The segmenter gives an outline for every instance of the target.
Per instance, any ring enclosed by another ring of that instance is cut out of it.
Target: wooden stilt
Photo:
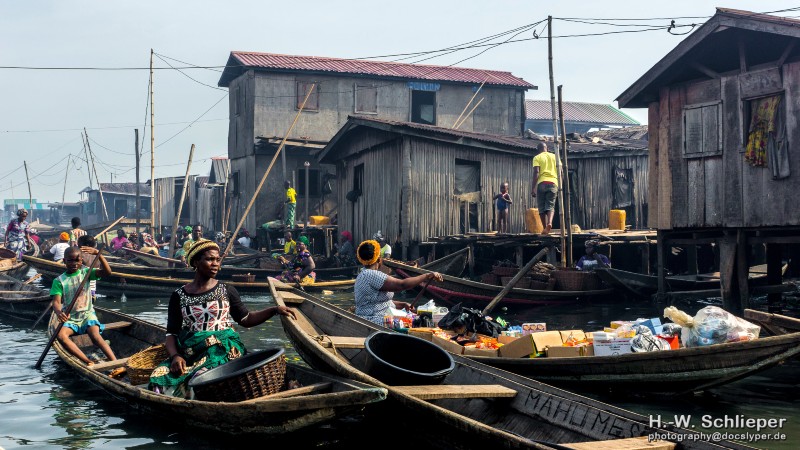
[[[641,255],[642,257],[641,263],[642,265],[642,273],[649,275],[651,273],[650,266],[650,243],[646,242],[642,247]]]
[[[723,308],[728,311],[732,311],[736,302],[734,299],[738,297],[738,283],[735,278],[736,254],[736,239],[732,236],[727,235],[718,241],[720,257],[720,269],[721,295],[723,303]]]
[[[686,251],[688,271],[688,274],[694,275],[698,274],[697,245],[688,245]]]
[[[782,277],[781,273],[782,265],[782,251],[781,244],[766,244],[767,264],[767,285],[778,285],[782,283]],[[781,293],[770,293],[767,298],[768,300],[768,311],[771,313],[781,313]]]
[[[747,241],[746,231],[740,228],[737,232],[736,270],[739,288],[739,301],[736,306],[736,310],[731,312],[739,316],[749,307],[749,287],[748,283],[749,275],[749,245]]]
[[[665,233],[660,230],[657,233],[657,265],[658,287],[658,293],[659,297],[663,297],[666,292],[666,273],[665,264],[666,260],[665,247]]]
[[[523,249],[520,245],[515,248],[515,262],[518,267],[522,267],[523,263]]]

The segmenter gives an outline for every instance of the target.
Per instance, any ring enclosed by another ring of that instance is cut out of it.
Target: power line
[[[206,114],[224,99],[228,97],[228,92],[210,107],[198,117],[198,118],[191,122],[185,127],[164,141],[159,144],[154,147],[158,148],[165,144],[189,128]]]

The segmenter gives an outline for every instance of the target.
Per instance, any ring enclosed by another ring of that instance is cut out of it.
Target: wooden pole
[[[309,173],[310,163],[307,161],[304,162],[305,172],[305,187],[304,185],[305,193],[305,213],[304,232],[308,233],[307,232],[309,223],[309,204],[310,200],[309,185]]]
[[[482,312],[483,315],[488,315],[501,300],[510,292],[520,279],[528,273],[534,265],[537,262],[543,258],[547,253],[547,248],[544,248],[539,252],[522,268],[493,300],[486,306]]]
[[[284,137],[267,169],[262,177],[258,186],[255,191],[239,221],[225,250],[222,256],[223,260],[229,253],[235,241],[235,236],[237,236],[242,226],[265,182],[276,160],[281,153],[290,134],[297,122],[316,84],[314,82],[309,90],[289,129]]]
[[[87,165],[87,174],[89,179],[90,189],[92,191],[93,187],[92,175],[89,156],[86,145],[86,142],[84,138],[83,134],[81,134],[86,163]]]
[[[88,133],[84,127],[84,132],[85,136],[86,144],[91,162],[91,166],[94,173],[95,179],[98,184],[98,189],[100,194],[101,204],[102,204],[104,220],[106,221],[110,220],[108,214],[101,184],[99,180],[93,158],[93,154],[90,145],[88,137]],[[91,179],[91,172],[90,177]]]
[[[151,130],[150,139],[151,154],[150,163],[151,161],[150,170],[151,196],[150,200],[151,218],[151,228],[155,223],[155,186],[154,169],[155,165],[154,152],[155,148],[154,141],[154,99],[153,95],[154,91],[153,60],[154,52],[151,47],[150,64],[150,132]]]
[[[187,165],[181,197],[179,204],[177,213],[174,218],[173,223],[169,247],[171,252],[174,254],[178,226],[188,186],[188,179],[192,162],[195,145],[192,144],[188,160]]]
[[[136,223],[135,228],[137,236],[139,236],[140,230],[140,211],[141,207],[140,190],[140,164],[139,141],[139,136],[138,129],[135,129],[135,169],[136,195],[135,206],[136,210],[135,215]],[[154,224],[151,221],[151,232],[155,239],[155,232],[152,228]]]
[[[90,265],[89,269],[83,277],[81,283],[80,283],[72,300],[63,312],[69,315],[73,307],[90,279],[90,274],[99,260],[100,256],[99,254],[94,257]],[[59,331],[63,327],[64,323],[59,323],[45,347],[45,348],[33,368],[39,369],[45,357],[49,351],[58,335]]]
[[[108,226],[103,230],[101,232],[94,236],[96,240],[103,236],[115,226],[124,219],[125,219],[125,216],[121,216],[121,217],[117,219]]]
[[[67,165],[65,174],[64,187],[62,193],[62,200],[61,207],[59,212],[59,216],[57,226],[58,224],[59,226],[62,221],[63,212],[64,208],[65,196],[68,177],[69,171],[69,167],[71,159],[71,157],[68,157],[67,161]]]
[[[458,128],[459,125],[457,125],[464,114],[484,85],[488,78],[484,79],[484,80],[465,106],[461,113],[456,120],[452,128]]]
[[[564,179],[563,177],[564,190],[566,198],[565,205],[565,221],[567,236],[567,267],[572,267],[574,254],[573,245],[572,227],[571,206],[571,190],[568,166],[568,151],[566,139],[566,132],[564,115],[563,110],[562,85],[558,85],[558,107],[560,120],[561,134],[561,146],[563,155]]]
[[[563,180],[558,139],[558,132],[556,114],[555,92],[553,70],[552,33],[552,16],[548,16],[548,57],[551,103],[551,111],[553,127],[553,132],[554,152],[556,160],[558,183],[558,197],[559,216],[561,232],[560,241],[562,251],[561,264],[562,268],[566,266],[566,245],[564,215],[563,188]]]
[[[454,126],[454,129],[458,129],[469,117],[482,102],[484,99],[484,97],[482,97],[469,112],[463,118],[463,119]]]
[[[33,216],[33,207],[32,194],[29,176],[28,173],[27,163],[28,162],[24,161],[24,165],[27,183],[29,195],[29,209],[30,207],[29,216],[29,217],[32,222]]]

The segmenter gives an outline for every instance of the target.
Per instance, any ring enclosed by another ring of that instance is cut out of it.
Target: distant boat
[[[0,275],[0,313],[14,317],[31,320],[35,320],[43,313],[50,303],[50,297],[49,290],[38,287],[32,284],[25,285],[21,280],[5,275]]]
[[[299,430],[334,418],[387,398],[385,389],[319,372],[298,365],[287,363],[286,380],[297,380],[303,387],[240,402],[219,402],[190,400],[158,394],[147,389],[145,385],[132,385],[127,377],[118,379],[109,377],[107,372],[126,365],[130,356],[149,347],[163,343],[165,328],[107,309],[95,307],[98,319],[107,326],[103,336],[108,338],[118,360],[103,362],[87,366],[64,349],[57,340],[53,345],[59,358],[80,375],[105,391],[115,400],[120,399],[146,413],[159,415],[170,423],[174,422],[235,435],[243,433],[253,433],[277,435]],[[74,336],[72,340],[85,349],[94,347],[86,335]]]

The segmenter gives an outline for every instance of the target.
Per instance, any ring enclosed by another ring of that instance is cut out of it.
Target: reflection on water
[[[29,334],[26,329],[31,323],[0,317],[0,408],[0,448],[54,448],[82,449],[91,448],[141,448],[145,449],[180,448],[214,449],[232,447],[230,438],[192,429],[138,412],[75,375],[67,366],[57,361],[52,351],[40,371],[33,369],[33,364],[46,343],[43,327]],[[797,374],[800,364],[796,359],[780,367],[701,395],[676,399],[597,396],[601,400],[647,415],[693,414],[693,423],[699,423],[700,416],[707,414],[715,416],[743,414],[748,417],[790,419],[783,431],[792,439],[784,443],[758,442],[757,447],[776,449],[796,448],[800,434],[800,414],[796,407],[800,398]],[[641,317],[661,317],[664,305],[645,303],[606,302],[525,308],[498,309],[494,313],[512,322],[546,322],[549,329],[599,329],[612,320],[629,320]],[[351,417],[313,431],[270,441],[270,445],[295,447],[354,448],[362,444],[367,434],[364,423]],[[238,328],[249,351],[278,346],[286,349],[289,360],[300,360],[283,333],[279,319],[275,318],[262,325],[251,329]],[[124,302],[112,299],[101,299],[99,305],[163,325],[166,321],[168,298],[130,299]],[[270,296],[244,296],[243,300],[249,309],[260,309],[274,304]],[[345,309],[353,305],[351,293],[323,297],[328,301]],[[694,303],[677,306],[691,314],[705,304]],[[417,441],[413,443],[418,450],[424,450]]]

